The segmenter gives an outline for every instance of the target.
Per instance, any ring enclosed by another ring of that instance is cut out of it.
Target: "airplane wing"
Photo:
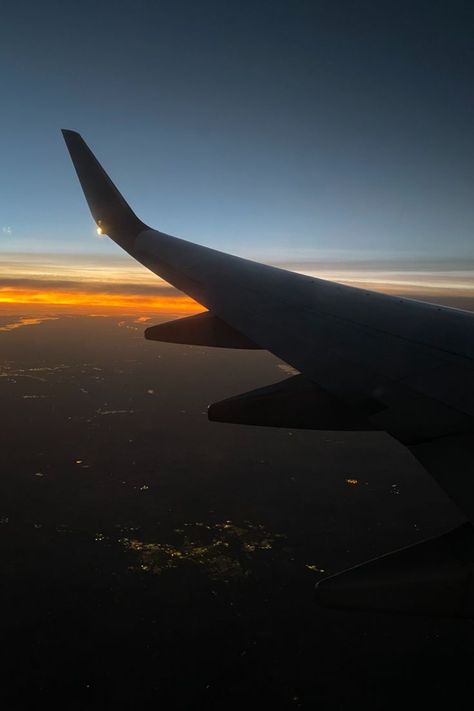
[[[147,339],[236,348],[262,348],[271,352],[295,368],[300,374],[277,384],[211,405],[208,416],[215,421],[320,429],[384,430],[409,447],[470,519],[474,514],[474,481],[470,473],[472,433],[474,420],[474,313],[381,294],[291,272],[237,257],[162,233],[147,226],[132,211],[79,134],[65,129],[63,134],[90,209],[97,226],[144,266],[207,308],[205,313],[146,329]],[[460,452],[464,452],[456,472],[439,464]],[[327,591],[323,599],[348,572],[319,585]],[[357,598],[352,591],[348,606],[357,606]],[[367,596],[364,592],[359,606],[364,606]],[[413,597],[413,584],[405,594]]]

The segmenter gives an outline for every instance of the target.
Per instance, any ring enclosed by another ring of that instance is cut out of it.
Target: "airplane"
[[[266,349],[299,372],[284,381],[209,405],[209,421],[319,430],[385,431],[407,447],[457,505],[463,515],[463,522],[442,535],[382,556],[321,580],[315,588],[319,604],[334,607],[473,618],[474,608],[474,436],[474,313],[357,288],[269,266],[180,239],[150,228],[136,216],[77,131],[62,132],[89,207],[98,228],[144,266],[204,306],[204,312],[147,328],[144,337],[157,341],[240,349]]]

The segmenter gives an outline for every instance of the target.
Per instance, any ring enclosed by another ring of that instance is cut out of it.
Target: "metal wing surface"
[[[408,446],[425,465],[431,460],[430,471],[465,513],[472,517],[474,501],[472,477],[437,466],[442,457],[433,455],[433,446],[448,455],[470,447],[474,417],[474,313],[355,288],[269,266],[170,236],[147,226],[133,212],[77,132],[62,131],[93,217],[99,227],[141,264],[204,306],[209,312],[151,328],[146,335],[150,339],[228,347],[266,349],[295,368],[301,374],[284,382],[214,404],[210,409],[210,419],[231,422],[331,429],[371,429],[386,431]]]

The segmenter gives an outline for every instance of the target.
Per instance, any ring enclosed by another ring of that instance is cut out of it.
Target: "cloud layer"
[[[36,254],[11,254],[4,254],[0,260],[0,308],[4,313],[19,308],[23,311],[45,309],[86,313],[91,311],[133,313],[192,313],[202,310],[201,306],[178,291],[137,263],[124,256],[100,256]],[[410,296],[468,308],[474,303],[474,264],[459,261],[429,262],[365,260],[348,262],[340,261],[303,262],[278,265],[306,274],[363,288],[368,288],[392,294]]]

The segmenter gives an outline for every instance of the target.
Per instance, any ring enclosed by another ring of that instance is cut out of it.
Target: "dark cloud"
[[[158,296],[171,297],[181,295],[179,291],[173,287],[164,284],[157,280],[156,285],[144,283],[144,284],[137,283],[109,282],[103,283],[96,281],[80,281],[56,279],[0,277],[0,289],[13,289],[45,291],[62,291],[99,293],[102,294],[106,293],[120,295],[127,294],[141,296]]]

